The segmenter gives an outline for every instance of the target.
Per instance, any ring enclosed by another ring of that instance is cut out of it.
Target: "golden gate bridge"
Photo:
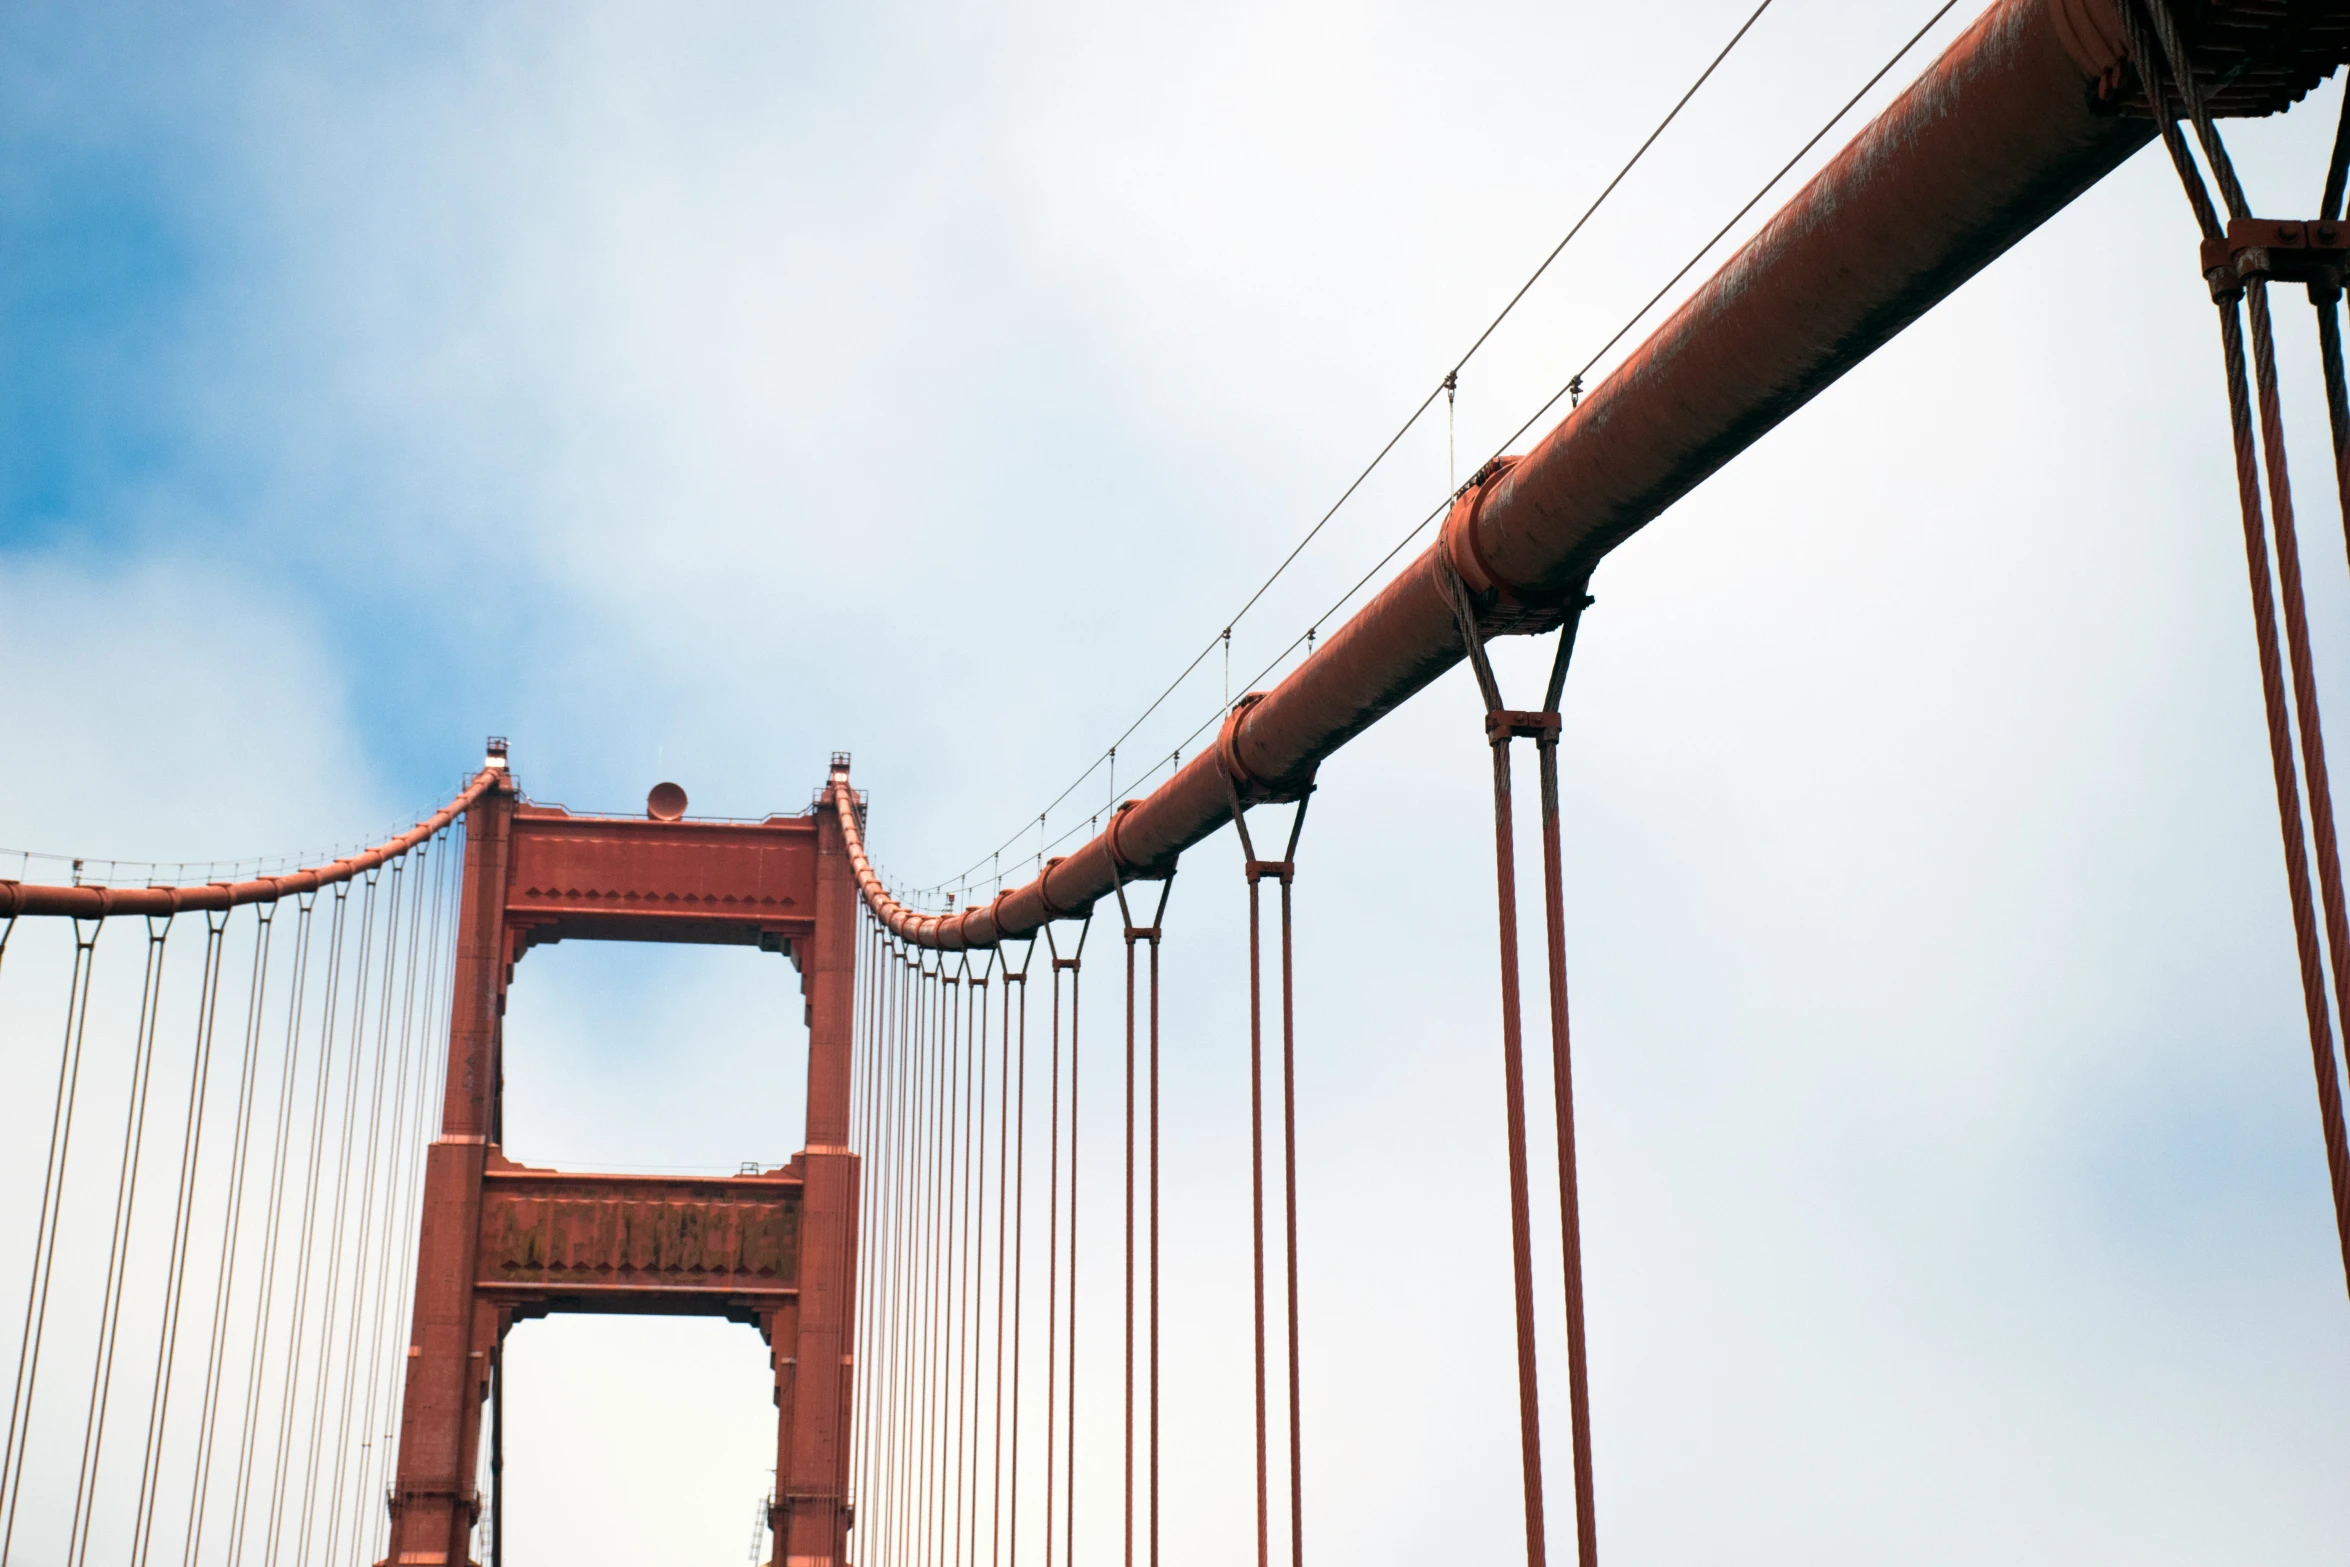
[[[1172,1361],[1161,1311],[1160,961],[1170,889],[1188,851],[1230,828],[1249,905],[1249,1028],[1254,1545],[1259,1564],[1308,1559],[1297,1174],[1293,893],[1319,764],[1457,664],[1471,666],[1492,766],[1499,935],[1496,1079],[1507,1161],[1525,1559],[1598,1561],[1600,1532],[1583,1293],[1558,778],[1560,706],[1591,574],[1608,553],[2085,191],[2153,144],[2176,171],[2216,313],[2272,778],[2323,1146],[2350,1281],[2350,1167],[2336,1030],[2350,1038],[2350,940],[2277,369],[2275,289],[2306,291],[2326,379],[2335,496],[2350,518],[2350,404],[2340,336],[2350,113],[2309,204],[2253,209],[2219,122],[2287,112],[2350,56],[2347,0],[1999,0],[1649,336],[1586,391],[1595,356],[1523,430],[1568,407],[1523,453],[1496,452],[1427,519],[1436,536],[1274,685],[1226,701],[1210,740],[1078,844],[985,901],[901,898],[875,867],[868,804],[839,753],[807,810],[749,821],[696,818],[674,784],[655,788],[641,816],[576,814],[525,795],[499,738],[463,789],[427,821],[363,853],[311,865],[114,874],[0,879],[0,988],[51,988],[59,1048],[37,1083],[24,1040],[8,1042],[9,1094],[48,1106],[40,1175],[6,1200],[34,1209],[0,1475],[0,1561],[131,1561],[447,1566],[503,1557],[503,1348],[515,1324],[559,1312],[710,1316],[754,1326],[769,1346],[778,1431],[767,1521],[778,1567],[1076,1561],[1080,1520],[1114,1519],[1127,1563],[1161,1561],[1160,1408]],[[505,1156],[502,1015],[518,963],[564,940],[730,944],[782,955],[797,971],[809,1041],[804,1149],[781,1167],[692,1175],[535,1169]],[[1535,760],[1548,1085],[1528,1083],[1515,788],[1520,739]],[[1550,675],[1533,706],[1512,706],[1486,651],[1499,636],[1553,637]],[[1079,1169],[1077,1123],[1106,1075],[1121,1124],[1117,1166]],[[200,947],[191,1029],[164,1028],[171,944]],[[1566,1386],[1545,1385],[1534,1345],[1538,1296],[1564,1304]],[[1562,1272],[1537,1276],[1533,1185],[1556,1178]],[[70,933],[52,973],[8,963],[10,938],[37,921]],[[1078,1383],[1109,1365],[1122,1421],[1080,1431]],[[1119,1235],[1116,1276],[1080,1275],[1080,1225]],[[1120,1487],[1080,1492],[1077,1453],[1118,1451]],[[1572,1494],[1547,1496],[1542,1443],[1564,1424]],[[102,968],[136,986],[124,1027],[92,1004]],[[1553,1121],[1556,1173],[1531,1168],[1529,1120]],[[166,1209],[167,1249],[136,1243]]]

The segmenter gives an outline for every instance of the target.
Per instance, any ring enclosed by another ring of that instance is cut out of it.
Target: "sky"
[[[1084,771],[1216,634],[1490,319],[1751,8],[1696,0],[1657,5],[804,6],[11,6],[0,37],[0,845],[45,853],[177,862],[349,847],[429,812],[502,734],[533,798],[622,812],[667,778],[716,816],[799,809],[845,749],[894,881],[981,894],[1055,837],[1127,794],[1221,705],[1225,663],[1213,652],[1104,770]],[[2146,151],[1608,559],[1564,702],[1564,820],[1601,1544],[1643,1561],[2331,1561],[2350,1472],[2350,1325],[2296,992],[2213,328],[2177,183]],[[1520,1535],[1486,758],[1475,689],[1457,670],[1323,767],[1297,880],[1307,1549],[1345,1561],[1508,1560]],[[1460,380],[1354,497],[1232,634],[1236,694],[1532,411],[1933,12],[1925,3],[1780,0]],[[509,1018],[508,1152],[543,1165],[731,1167],[798,1148],[804,1045],[790,971],[767,955],[560,946],[520,965]],[[729,1324],[569,1320],[517,1329],[508,1392],[509,1561],[740,1561],[772,1456],[764,1347]],[[1171,1555],[1204,1563],[1250,1560],[1245,891],[1231,834],[1191,851],[1167,913]],[[2321,683],[2347,667],[2350,610],[2307,312],[2279,303]],[[50,932],[0,970],[6,1190],[27,1190],[68,956]],[[2311,205],[2342,90],[2330,83],[2288,118],[2228,129],[2260,211]],[[1114,1448],[1085,1454],[1087,1557],[1115,1551]],[[1869,114],[1972,17],[1964,4],[1861,107]],[[1556,1530],[1568,1513],[1563,1408],[1546,1417]],[[0,1206],[0,1269],[30,1247],[29,1200]],[[1536,690],[1544,649],[1501,649],[1504,690]],[[1083,1135],[1106,1181],[1116,1140],[1106,1096]],[[1562,1334],[1544,1294],[1543,1375],[1563,1394]],[[1108,1358],[1083,1396],[1093,1431],[1113,1424]],[[1110,1313],[1114,1232],[1081,1261]]]

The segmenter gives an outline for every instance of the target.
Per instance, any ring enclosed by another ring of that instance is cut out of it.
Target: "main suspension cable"
[[[1218,649],[1229,655],[1231,630],[1251,611],[1412,430],[1440,396],[1450,397],[1461,373],[1603,207],[1774,2],[1762,0],[1731,35],[1539,263],[1319,518],[1178,674],[1078,777],[1047,805],[1036,821],[1058,808],[1103,765],[1114,762],[1116,752]],[[1018,830],[960,874],[921,890],[925,896],[968,881],[986,864],[1014,846],[1030,830],[1027,817]],[[1231,700],[1228,679],[1224,702]]]
[[[1487,463],[1505,453],[1563,400],[1576,398],[1587,376],[1839,124],[1955,7],[1957,0],[1944,0],[1877,70],[1689,257],[1664,285],[1630,315],[1580,367],[1488,454]],[[1247,693],[1312,641],[1320,629],[1385,571],[1398,556],[1450,510],[1454,497],[1449,494],[1403,532],[1388,550],[1237,689]],[[981,867],[1013,846],[1031,829],[1038,831],[1038,861],[1094,824],[1088,819],[1079,819],[1055,838],[1044,837],[1042,813],[962,873],[911,895],[925,895],[970,879]],[[1168,752],[1176,762],[1207,732],[1221,723],[1229,711],[1233,684],[1227,679],[1225,699]],[[1055,807],[1092,775],[1089,767],[1053,802]],[[1145,713],[1154,712],[1181,682],[1179,678]],[[1121,745],[1142,723],[1140,718],[1120,738]]]

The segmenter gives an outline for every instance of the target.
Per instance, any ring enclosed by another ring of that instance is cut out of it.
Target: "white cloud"
[[[965,865],[1049,797],[1202,642],[1475,331],[1732,23],[1727,5],[1594,16],[1498,6],[1442,15],[1291,6],[1160,16],[1082,10],[341,15],[219,38],[169,120],[207,266],[159,370],[181,401],[187,489],[236,495],[104,557],[17,551],[0,582],[13,715],[40,765],[9,769],[6,839],[125,853],[251,851],[366,830],[508,730],[526,785],[583,806],[627,805],[659,774],[727,814],[795,806],[833,744],[855,749],[885,863],[924,880]],[[1612,1555],[2318,1561],[2342,1495],[2344,1322],[2277,864],[2211,327],[2169,171],[2144,156],[1625,548],[1600,574],[1568,701],[1568,865],[1603,1534]],[[1311,1550],[1367,1561],[1506,1557],[1518,1530],[1483,751],[1456,677],[1327,765],[1300,877]],[[1245,1075],[1237,874],[1219,841],[1186,867],[1169,917],[1171,1554],[1241,1561],[1248,1539]],[[1463,385],[1460,451],[1481,456],[1914,24],[1821,0],[1779,11]],[[691,1098],[753,1083],[781,1120],[796,1089],[760,975],[560,949],[526,963],[516,1027],[592,1066],[517,1085],[553,1156],[765,1155],[742,1102],[705,1127]],[[1429,425],[1240,634],[1236,680],[1287,639],[1445,487],[1442,430]],[[2283,303],[2321,671],[2342,668],[2345,591],[2305,316]],[[609,1395],[719,1493],[755,1421],[630,1382]],[[2295,210],[2330,136],[2331,90],[2289,124],[2234,130],[2261,206]],[[518,1434],[568,1424],[596,1360],[684,1339],[547,1335]],[[1084,1430],[1114,1432],[1114,1229],[1091,1230]],[[1087,1551],[1114,1549],[1115,1446],[1086,1447]],[[1087,1168],[1116,1169],[1115,1073],[1092,1055]],[[1193,691],[1134,750],[1170,745],[1215,698],[1216,662]],[[518,1444],[516,1491],[544,1498],[573,1457]],[[1564,1421],[1548,1425],[1555,1543],[1566,1529]],[[664,1018],[697,1038],[675,1065],[646,1053]],[[1530,690],[1538,650],[1510,649],[1503,679]],[[1564,1381],[1546,1288],[1545,1385]]]

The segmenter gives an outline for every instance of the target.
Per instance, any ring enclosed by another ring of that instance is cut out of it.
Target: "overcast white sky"
[[[663,777],[718,815],[799,808],[833,748],[853,750],[879,858],[909,885],[954,876],[1032,819],[1210,637],[1498,307],[1747,10],[1746,4],[1096,7],[15,6],[0,21],[0,844],[168,860],[353,843],[431,807],[500,732],[535,797],[626,810]],[[2334,1561],[2350,1475],[2350,1331],[2293,973],[2213,332],[2176,183],[2147,152],[1609,560],[1566,698],[1566,826],[1602,1546],[1618,1561]],[[1300,861],[1308,1551],[1346,1562],[1507,1561],[1519,1536],[1485,759],[1474,692],[1456,673],[1327,765]],[[766,956],[559,947],[521,965],[510,1018],[509,1151],[537,1163],[721,1165],[798,1147],[802,1045],[789,970]],[[773,1444],[763,1349],[740,1327],[558,1321],[514,1338],[508,1560],[741,1562]],[[1169,913],[1170,1556],[1248,1560],[1246,1046],[1238,854],[1226,835],[1193,852]],[[1461,382],[1464,471],[1552,390],[1933,8],[1783,0]],[[1424,425],[1234,635],[1234,681],[1258,669],[1446,491],[1442,420]],[[2350,609],[2305,308],[2282,316],[2322,678],[2342,690]],[[62,957],[28,943],[0,983],[0,1096],[45,1094]],[[2340,88],[2282,123],[2233,130],[2261,211],[2313,204]],[[1162,756],[1219,702],[1214,660],[1132,749]],[[1088,1558],[1114,1551],[1114,1448],[1089,1455]],[[0,1206],[0,1269],[21,1265],[31,1199]],[[1091,1169],[1111,1175],[1113,1074],[1103,1071]],[[1567,1535],[1564,1419],[1552,1425],[1554,1515]],[[1534,690],[1538,650],[1509,649],[1504,683]],[[1115,1233],[1085,1263],[1109,1312]]]

